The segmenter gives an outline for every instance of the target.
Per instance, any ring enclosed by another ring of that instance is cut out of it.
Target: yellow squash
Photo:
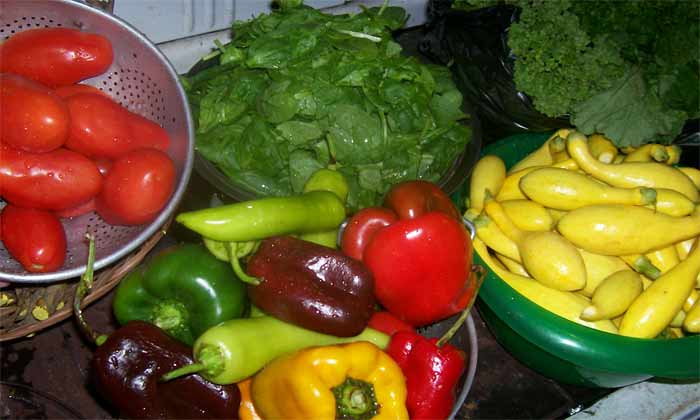
[[[648,162],[653,161],[665,163],[669,158],[668,152],[664,146],[660,144],[651,143],[649,144],[645,144],[635,149],[625,156],[624,162]]]
[[[618,155],[619,152],[616,146],[606,137],[600,134],[593,134],[588,137],[588,144],[591,155],[595,158],[604,163],[612,163]]]
[[[641,278],[639,274],[629,269],[625,269],[614,273],[604,279],[596,289],[591,298],[591,304],[582,311],[581,318],[587,321],[595,321],[603,319],[612,319],[621,315],[626,311],[631,304],[643,291],[643,286]]]
[[[661,275],[661,271],[655,266],[654,266],[646,255],[638,254],[631,255],[623,255],[619,257],[622,260],[631,268],[635,271],[650,279],[656,279]]]
[[[520,200],[507,200],[500,202],[504,210],[519,229],[530,231],[547,231],[553,228],[554,222],[550,214],[545,207],[540,204],[530,200],[518,199]]]
[[[700,303],[696,302],[690,310],[688,311],[684,320],[683,327],[684,330],[691,333],[700,333]]]
[[[681,260],[685,259],[690,252],[697,238],[692,238],[679,242],[675,244],[678,255]]]
[[[696,246],[685,260],[678,264],[671,270],[654,281],[632,304],[625,314],[620,327],[620,334],[628,336],[642,338],[654,338],[665,329],[682,308],[685,301],[693,289],[696,277],[700,274],[700,247]]]
[[[608,320],[589,322],[585,321],[580,318],[581,311],[590,303],[588,299],[575,293],[562,291],[551,288],[529,278],[517,275],[501,268],[496,264],[482,241],[477,238],[474,242],[474,248],[477,253],[490,269],[512,288],[529,300],[543,308],[557,315],[576,323],[592,328],[616,334],[617,328]]]
[[[518,228],[507,215],[501,204],[493,199],[486,199],[484,211],[517,246],[524,267],[533,278],[547,286],[560,290],[567,291],[582,290],[586,284],[586,272],[583,260],[577,249],[563,237],[554,231],[525,231]]]
[[[489,217],[483,214],[472,221],[476,228],[476,236],[489,246],[489,248],[509,258],[518,262],[522,262],[518,247],[512,240],[503,233],[496,223],[492,221]]]
[[[569,212],[558,221],[557,228],[562,235],[576,246],[595,253],[621,256],[635,254],[645,254],[653,250],[665,247],[690,238],[700,235],[700,211],[696,211],[691,215],[683,217],[674,217],[659,213],[644,207],[614,204],[603,204],[583,207]]]
[[[586,136],[579,132],[574,131],[567,138],[567,149],[572,157],[583,171],[602,181],[614,186],[627,188],[640,187],[673,189],[683,194],[693,202],[697,202],[700,194],[690,178],[678,169],[672,166],[657,162],[623,162],[619,164],[606,164],[599,161],[592,156],[588,149]]]
[[[668,158],[665,163],[669,165],[676,165],[680,161],[682,150],[679,145],[669,145],[665,146],[666,151],[668,156]]]
[[[688,177],[694,184],[699,190],[700,188],[700,169],[692,167],[678,167],[678,169]]]
[[[586,286],[580,292],[587,297],[591,297],[598,286],[605,278],[616,272],[629,269],[628,265],[618,257],[591,253],[583,249],[579,249],[582,258],[586,269]]]
[[[675,328],[681,328],[686,317],[686,313],[682,310],[679,310],[678,312],[671,321],[668,326],[668,327]]]
[[[475,165],[471,174],[469,195],[470,201],[470,207],[480,211],[483,207],[484,196],[486,191],[495,196],[499,193],[506,176],[506,168],[504,162],[500,157],[493,155],[486,155],[479,159]]]
[[[505,179],[503,184],[498,194],[495,195],[497,201],[501,201],[519,199],[527,199],[520,189],[519,184],[521,178],[534,170],[544,166],[533,166],[509,173]]]
[[[677,191],[665,188],[656,188],[656,203],[652,205],[648,205],[648,207],[665,214],[678,217],[689,215],[695,210],[697,204],[684,195]]]
[[[530,199],[547,207],[562,210],[571,210],[593,204],[613,203],[635,205],[645,205],[654,203],[656,199],[656,193],[654,189],[641,187],[631,188],[623,188],[613,187],[581,173],[552,167],[535,169],[521,179],[519,185],[522,192]]]
[[[498,253],[494,253],[496,259],[501,262],[506,269],[515,274],[525,277],[530,278],[530,275],[520,263],[508,257]]]
[[[528,167],[546,165],[551,165],[554,161],[553,154],[564,150],[566,146],[564,141],[569,133],[570,129],[561,129],[556,132],[548,139],[536,150],[528,155],[509,169],[509,174]]]
[[[680,259],[674,245],[670,245],[663,248],[652,251],[646,254],[647,257],[652,264],[660,270],[661,274],[663,274],[667,272],[680,262]]]

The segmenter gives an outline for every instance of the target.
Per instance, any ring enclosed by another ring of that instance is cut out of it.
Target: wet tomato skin
[[[70,28],[35,28],[18,32],[6,40],[0,47],[0,72],[5,72],[18,74],[53,88],[76,83],[82,80],[99,75],[108,70],[113,61],[114,55],[111,43],[106,37],[98,34],[85,32]]]
[[[46,210],[62,210],[74,207],[86,202],[97,195],[102,188],[103,178],[95,162],[80,154],[63,148],[44,153],[32,153],[1,145],[0,150],[0,195],[4,200],[17,206],[28,207]]]
[[[173,192],[176,174],[173,162],[165,153],[156,149],[144,148],[129,152],[114,161],[104,180],[104,187],[96,199],[96,209],[99,215],[108,223],[114,225],[137,225],[147,223],[155,219],[167,202]]]
[[[0,74],[0,138],[0,142],[20,149],[32,152],[47,152],[61,147],[67,140],[70,124],[70,116],[65,102],[49,88],[38,83],[20,76],[12,74]]]
[[[66,238],[64,229],[58,217],[49,211],[19,207],[8,203],[2,210],[0,221],[2,233],[2,239],[6,249],[28,272],[40,273],[56,271],[64,264],[66,253]]]

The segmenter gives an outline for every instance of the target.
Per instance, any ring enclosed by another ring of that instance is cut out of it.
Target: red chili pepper
[[[407,396],[406,404],[411,420],[424,419],[446,419],[450,414],[455,402],[456,388],[459,380],[465,369],[466,357],[464,351],[447,343],[458,330],[466,319],[473,303],[472,299],[452,327],[440,338],[427,338],[415,332],[400,331],[392,336],[386,352],[397,362],[406,378]],[[484,269],[478,266],[476,280],[476,290],[483,283]]]
[[[398,318],[388,311],[378,311],[373,314],[368,322],[368,326],[391,336],[396,333],[401,331],[416,332],[415,328],[411,325]]]

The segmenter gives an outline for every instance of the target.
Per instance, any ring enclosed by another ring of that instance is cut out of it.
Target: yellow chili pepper
[[[252,378],[251,395],[258,414],[264,419],[313,419],[317,420],[352,419],[408,419],[405,379],[400,368],[388,354],[369,342],[356,342],[348,344],[307,348],[275,359]]]

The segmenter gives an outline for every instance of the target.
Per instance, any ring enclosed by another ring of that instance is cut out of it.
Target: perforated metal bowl
[[[124,107],[156,122],[165,128],[172,140],[168,153],[176,168],[177,180],[174,192],[158,217],[149,224],[137,226],[113,226],[106,223],[94,212],[70,219],[63,219],[67,242],[67,255],[63,267],[52,273],[29,273],[9,255],[4,246],[0,245],[0,279],[16,283],[47,283],[78,277],[84,272],[87,258],[87,245],[84,236],[88,230],[94,233],[96,238],[96,270],[105,267],[128,255],[161,228],[175,210],[189,180],[193,163],[194,135],[190,109],[176,72],[163,54],[143,35],[124,21],[110,14],[81,3],[69,0],[0,0],[0,39],[6,39],[14,34],[31,28],[48,27],[67,27],[100,34],[111,40],[114,51],[114,63],[103,75],[81,82],[94,86],[107,93]]]

